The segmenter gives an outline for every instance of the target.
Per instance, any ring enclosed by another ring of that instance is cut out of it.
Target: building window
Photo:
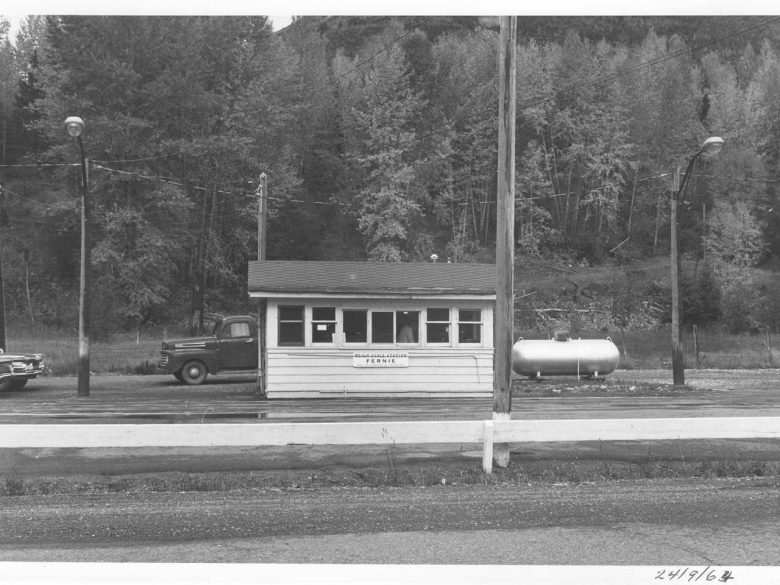
[[[312,307],[312,320],[311,324],[312,336],[312,343],[332,343],[334,339],[334,335],[336,330],[336,312],[335,307]]]
[[[399,343],[419,343],[419,311],[396,311],[396,329],[397,333],[396,340]]]
[[[394,343],[394,312],[385,312],[375,311],[371,313],[371,323],[372,327],[371,340],[372,343]]]
[[[279,346],[293,346],[304,345],[304,306],[279,306],[279,312],[278,335],[278,342]]]
[[[481,309],[458,309],[458,327],[459,331],[458,336],[459,343],[481,343]]]
[[[426,312],[426,330],[428,343],[449,343],[450,312],[448,308],[429,308]]]
[[[343,329],[345,342],[350,343],[367,343],[367,310],[345,310],[342,311],[343,315]]]

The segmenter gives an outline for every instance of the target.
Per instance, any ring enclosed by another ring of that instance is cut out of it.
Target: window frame
[[[368,327],[368,346],[387,347],[396,346],[396,311],[393,309],[376,309],[378,310],[369,309]],[[391,331],[392,339],[391,341],[374,341],[374,314],[384,314],[390,314],[392,318],[390,333]]]
[[[458,345],[475,346],[483,344],[484,328],[484,312],[482,308],[456,307],[457,314],[455,316],[458,328],[457,333],[457,341]],[[472,326],[479,325],[479,341],[461,341],[461,325],[467,325]],[[467,321],[461,319],[461,311],[479,312],[479,321]]]
[[[452,307],[449,306],[445,307],[440,306],[436,307],[432,307],[426,306],[425,311],[425,332],[426,336],[425,343],[426,346],[451,346],[453,340],[452,333]],[[447,340],[431,342],[429,336],[429,325],[446,325]],[[447,311],[448,316],[446,321],[442,320],[432,320],[429,315],[430,310],[438,310]]]
[[[315,306],[313,305],[310,307],[311,317],[308,321],[308,327],[311,337],[311,344],[319,346],[328,345],[334,345],[338,331],[339,320],[338,319],[338,312],[336,306]],[[326,341],[315,341],[314,337],[315,333],[315,325],[320,324],[332,325],[333,329],[330,340]],[[333,311],[333,319],[314,319],[314,312],[318,309],[329,309]]]
[[[486,336],[492,336],[491,323],[486,321],[493,313],[490,308],[467,299],[460,302],[447,299],[427,299],[417,303],[399,299],[390,301],[382,299],[373,304],[369,299],[354,299],[350,302],[337,299],[324,298],[320,299],[287,299],[274,307],[276,348],[309,348],[354,350],[423,349],[427,347],[434,349],[492,347]],[[415,316],[417,324],[415,342],[399,342],[399,328],[408,317],[413,328]],[[315,341],[317,324],[326,324],[333,334],[326,340],[323,334],[320,341]],[[385,341],[374,341],[377,321],[383,324],[382,329],[388,329]],[[351,329],[353,335],[360,331],[362,339],[347,341],[347,333]],[[440,341],[444,336],[444,328],[448,328],[446,341]],[[281,341],[285,336],[296,341]],[[351,327],[345,329],[347,319]],[[464,340],[477,337],[478,341]],[[433,326],[433,335],[428,334]],[[402,315],[403,311],[412,315]],[[373,317],[383,313],[387,315]]]
[[[304,347],[306,344],[306,305],[279,305],[277,308],[277,343],[278,347]],[[282,332],[282,323],[288,324],[291,323],[300,323],[301,342],[283,342],[281,338]],[[282,312],[286,309],[299,309],[301,317],[300,320],[296,319],[282,319]]]
[[[342,335],[343,344],[346,346],[353,347],[365,346],[369,345],[370,333],[370,321],[369,316],[370,310],[362,308],[341,307],[339,313],[340,317],[336,332]],[[346,332],[344,329],[345,319],[344,312],[363,313],[365,340],[361,341],[349,341],[346,337]]]
[[[420,326],[420,317],[423,310],[419,308],[401,308],[395,310],[394,323],[394,331],[395,345],[401,347],[422,346],[422,334]],[[404,342],[399,341],[400,332],[398,329],[399,322],[398,315],[399,313],[416,314],[416,341]]]
[[[224,339],[246,339],[252,337],[252,330],[249,324],[245,321],[234,321],[223,325],[222,330],[221,337]],[[246,335],[233,335],[233,330],[235,326],[246,326]]]

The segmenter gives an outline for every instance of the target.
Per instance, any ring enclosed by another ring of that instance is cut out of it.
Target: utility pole
[[[2,240],[2,228],[6,227],[7,223],[7,217],[5,211],[5,195],[2,187],[0,184],[0,352],[7,352],[6,315],[4,299],[4,282],[3,269]]]
[[[670,209],[670,233],[671,299],[671,324],[673,385],[678,386],[684,386],[684,378],[683,351],[681,337],[679,279],[680,267],[681,262],[678,247],[679,231],[678,218],[680,190],[680,169],[679,165],[675,167]]]
[[[258,187],[256,194],[258,198],[257,233],[257,261],[263,261],[266,259],[266,247],[267,207],[267,177],[265,173],[260,174]]]
[[[90,371],[89,366],[90,357],[91,307],[90,303],[91,283],[91,218],[88,188],[88,172],[89,160],[85,155],[83,143],[81,135],[84,129],[84,121],[79,117],[71,116],[66,119],[64,123],[69,135],[74,138],[79,150],[81,173],[81,238],[79,312],[78,383],[77,396],[82,397],[89,396]]]
[[[511,402],[512,380],[511,354],[513,338],[514,310],[513,279],[514,271],[515,147],[516,65],[516,38],[517,16],[500,16],[499,104],[497,219],[496,258],[497,280],[495,325],[496,323],[493,377],[493,420],[511,420]],[[494,445],[494,460],[499,467],[508,467],[510,456],[509,445],[504,443]]]
[[[79,146],[82,163],[81,234],[80,298],[79,315],[79,355],[77,395],[82,398],[90,395],[90,353],[91,309],[90,297],[91,289],[91,207],[88,194],[88,170],[89,160],[84,155],[82,140],[78,135],[77,140]]]
[[[724,143],[723,137],[711,136],[704,141],[698,151],[690,159],[681,180],[679,165],[675,169],[673,191],[672,190],[670,221],[671,225],[670,236],[671,292],[672,360],[673,382],[674,386],[684,386],[684,355],[681,341],[680,294],[679,278],[681,265],[680,255],[678,246],[679,234],[678,216],[680,203],[684,200],[685,194],[692,170],[697,159],[704,155],[714,155],[720,151]]]
[[[263,298],[258,301],[258,364],[257,393],[262,398],[267,397],[267,355],[266,322],[267,300]],[[267,219],[267,177],[265,173],[261,173],[256,193],[258,200],[257,233],[257,261],[266,261]]]

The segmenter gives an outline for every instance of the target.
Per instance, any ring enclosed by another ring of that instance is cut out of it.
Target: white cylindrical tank
[[[512,347],[512,368],[517,374],[530,377],[561,375],[592,376],[603,376],[615,371],[619,362],[619,349],[610,339],[571,339],[556,333],[556,338],[549,340],[518,340]]]

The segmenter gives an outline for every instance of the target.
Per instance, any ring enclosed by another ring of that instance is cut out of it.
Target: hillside
[[[246,266],[262,246],[268,259],[420,262],[435,254],[456,262],[490,261],[496,240],[498,133],[499,33],[472,17],[329,16],[296,18],[284,31],[275,31],[265,16],[70,16],[28,17],[14,43],[0,43],[0,103],[3,113],[3,271],[8,319],[65,331],[76,327],[80,279],[81,195],[89,193],[92,254],[91,302],[95,337],[179,323],[198,326],[203,314],[247,311]],[[780,17],[603,17],[519,17],[516,51],[516,251],[518,258],[518,328],[542,332],[558,326],[576,330],[654,330],[667,321],[669,292],[664,253],[669,238],[669,199],[675,168],[687,169],[683,181],[680,249],[691,256],[683,275],[685,323],[740,332],[780,326],[780,294],[773,275],[751,268],[777,264],[780,247],[780,194],[775,185],[780,169]],[[84,120],[77,141],[66,134],[62,121],[72,116]],[[700,151],[707,137],[722,137],[723,147],[716,157]],[[259,209],[265,210],[266,230],[258,230]]]
[[[569,329],[573,335],[601,332],[656,330],[666,327],[670,321],[669,258],[661,256],[622,264],[613,263],[594,266],[537,258],[521,257],[516,260],[515,281],[515,329],[527,335],[544,337],[557,328]],[[697,320],[702,294],[700,287],[703,269],[696,261],[684,260],[683,265],[682,286],[684,327],[696,324],[735,333],[764,330],[776,332],[778,328],[776,291],[780,288],[780,274],[764,269],[746,269],[736,287],[728,283],[716,283],[717,318],[707,321]]]

